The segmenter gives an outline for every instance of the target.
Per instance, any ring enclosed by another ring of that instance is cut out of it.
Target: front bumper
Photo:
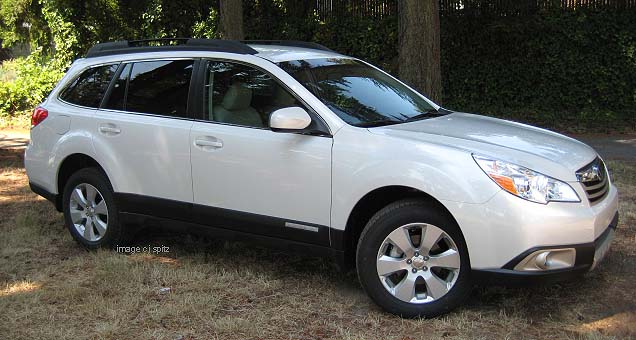
[[[474,280],[482,284],[515,284],[546,283],[562,281],[577,277],[595,268],[603,259],[607,253],[614,237],[618,222],[618,213],[616,213],[611,222],[603,233],[592,243],[543,247],[536,247],[528,250],[516,257],[500,269],[472,269],[472,275]],[[514,270],[515,267],[529,255],[539,250],[557,249],[558,248],[574,248],[576,251],[576,259],[573,267],[563,269],[539,271],[524,271]]]

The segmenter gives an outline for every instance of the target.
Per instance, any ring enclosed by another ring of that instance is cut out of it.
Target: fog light
[[[569,268],[574,266],[576,258],[576,250],[573,248],[563,248],[561,249],[547,249],[535,251],[522,260],[520,263],[515,266],[514,270],[525,271],[539,271],[559,269]]]

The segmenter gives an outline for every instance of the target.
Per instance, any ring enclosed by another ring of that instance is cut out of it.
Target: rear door
[[[177,219],[187,219],[192,197],[192,182],[190,160],[189,135],[193,122],[188,112],[189,93],[193,71],[197,62],[193,59],[176,59],[174,60],[149,60],[122,64],[100,108],[95,114],[95,129],[93,141],[96,152],[102,159],[106,159],[107,169],[113,180],[113,186],[121,206],[120,210]]]

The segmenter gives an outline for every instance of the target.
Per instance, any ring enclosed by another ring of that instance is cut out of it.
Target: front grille
[[[604,163],[600,158],[596,158],[595,160],[578,171],[576,173],[577,178],[582,184],[590,203],[593,204],[603,199],[609,190],[609,176]]]

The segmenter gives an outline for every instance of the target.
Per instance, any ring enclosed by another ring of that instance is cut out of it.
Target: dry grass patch
[[[341,274],[328,260],[308,257],[237,243],[222,242],[190,236],[151,231],[136,239],[137,246],[169,246],[169,253],[124,254],[107,250],[88,252],[79,247],[64,230],[62,215],[56,212],[51,204],[31,193],[28,187],[20,152],[0,150],[0,316],[0,334],[2,338],[195,339],[410,339],[433,338],[458,339],[542,339],[547,338],[616,339],[636,336],[633,325],[636,312],[636,177],[636,163],[608,162],[621,193],[621,221],[615,244],[607,260],[599,268],[581,280],[548,287],[507,288],[485,287],[477,288],[465,306],[446,316],[431,320],[405,320],[384,313],[370,301],[362,291],[353,273]]]

